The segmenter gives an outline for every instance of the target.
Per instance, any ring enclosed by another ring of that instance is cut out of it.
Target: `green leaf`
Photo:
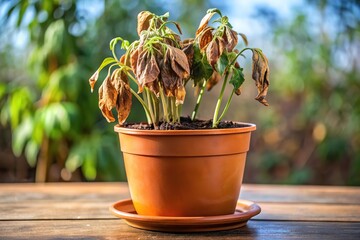
[[[229,61],[227,55],[224,53],[223,53],[218,60],[215,67],[216,67],[217,72],[222,76],[224,74],[225,70],[229,63]]]
[[[207,11],[208,15],[210,13],[218,13],[222,18],[222,14],[220,10],[216,8],[211,8],[213,9],[208,9]]]
[[[114,38],[110,41],[109,46],[110,50],[113,51],[115,46],[116,45],[118,41],[123,41],[121,42],[125,41],[120,37],[115,37],[117,38]]]
[[[233,65],[231,68],[232,74],[231,78],[229,82],[231,84],[234,86],[234,89],[238,89],[243,83],[245,79],[244,76],[243,72],[243,68],[235,68]]]
[[[194,45],[194,58],[193,65],[191,73],[191,77],[194,81],[194,85],[198,85],[201,81],[205,79],[206,80],[210,78],[213,72],[213,68],[212,67],[208,62],[206,58],[200,51],[199,47],[196,45]]]
[[[37,158],[40,148],[38,144],[34,141],[30,140],[27,144],[25,150],[25,155],[28,162],[31,167],[35,167]]]
[[[100,72],[103,68],[112,63],[114,63],[117,61],[112,57],[108,57],[104,59],[100,66],[97,70],[97,72]]]
[[[24,148],[26,142],[31,138],[33,131],[34,125],[32,119],[28,117],[24,120],[23,120],[19,126],[13,130],[12,143],[12,147],[14,155],[18,157],[20,156]]]

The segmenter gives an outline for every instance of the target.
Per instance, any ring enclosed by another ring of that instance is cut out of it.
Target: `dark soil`
[[[203,120],[195,119],[193,122],[190,117],[181,117],[180,122],[181,123],[172,123],[162,122],[162,120],[159,124],[158,130],[187,130],[208,129],[212,129],[212,120]],[[135,124],[131,123],[125,123],[124,126],[125,127],[133,129],[151,130],[155,129],[153,125],[150,125],[146,123]],[[221,121],[218,126],[217,129],[234,128],[244,127],[248,125],[236,123],[231,121]]]

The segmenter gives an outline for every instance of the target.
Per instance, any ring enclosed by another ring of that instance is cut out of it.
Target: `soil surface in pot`
[[[160,121],[159,124],[158,130],[186,130],[207,129],[212,129],[212,120],[203,120],[195,119],[193,122],[190,117],[181,117],[180,122],[181,123],[172,123],[164,122]],[[126,123],[125,122],[124,127],[134,129],[148,130],[152,130],[155,129],[153,125],[150,125],[146,123]],[[227,121],[221,121],[218,125],[217,129],[232,128],[239,128],[248,126],[248,125],[236,123],[237,122]]]

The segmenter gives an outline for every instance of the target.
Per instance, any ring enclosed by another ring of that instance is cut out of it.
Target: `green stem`
[[[164,118],[166,122],[169,122],[169,116],[168,107],[165,94],[164,95],[164,91],[162,87],[160,85],[160,97],[162,105],[163,110]]]
[[[151,97],[150,92],[151,91],[147,88],[144,89],[145,93],[147,102],[147,105],[149,109],[151,117],[153,121],[153,124],[156,125],[157,125],[156,118],[154,112],[154,110]]]
[[[216,126],[218,125],[223,118],[227,111],[230,105],[233,95],[236,90],[234,89],[231,93],[231,94],[226,104],[222,113],[215,124],[216,124]]]
[[[149,124],[154,123],[154,119],[152,119],[149,108],[148,107],[142,98],[131,88],[130,89],[131,93],[135,96],[143,107],[145,111],[147,119]]]
[[[174,97],[170,97],[171,112],[171,116],[172,122],[176,122],[177,119],[175,118],[177,118],[176,113],[176,108],[175,99]]]
[[[192,113],[191,120],[194,121],[198,112],[199,107],[202,100],[203,95],[205,91],[204,92],[207,82],[208,81],[204,81],[199,94],[197,100],[195,107]]]
[[[223,98],[223,97],[225,90],[229,74],[227,71],[226,73],[221,90],[220,94],[217,100],[217,103],[215,108],[213,120],[213,124],[212,127],[215,128],[217,127],[218,121],[218,116],[220,109]]]
[[[152,92],[150,92],[151,99],[154,111],[156,123],[157,126],[159,122],[159,103],[158,99],[154,93]]]

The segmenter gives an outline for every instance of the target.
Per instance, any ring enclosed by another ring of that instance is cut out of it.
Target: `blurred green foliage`
[[[289,21],[282,20],[273,12],[263,8],[259,8],[259,15],[263,16],[264,23],[272,40],[272,56],[270,60],[272,64],[271,106],[267,114],[257,114],[258,130],[264,133],[260,136],[255,136],[255,145],[263,146],[253,156],[252,170],[261,174],[251,176],[252,181],[297,184],[325,184],[360,185],[360,63],[359,59],[360,47],[360,5],[359,1],[320,0],[316,1],[307,1],[302,7],[297,9]]]
[[[108,43],[114,36],[123,36],[132,41],[136,36],[135,15],[145,9],[160,14],[170,10],[172,18],[180,22],[187,37],[195,30],[200,19],[207,8],[214,7],[223,8],[203,0],[174,1],[167,5],[162,1],[133,0],[91,1],[82,0],[30,1],[23,0],[9,2],[5,19],[0,19],[0,33],[10,32],[6,25],[29,33],[29,45],[21,52],[17,52],[9,39],[0,44],[0,121],[12,128],[14,154],[25,154],[29,163],[37,168],[37,181],[55,181],[61,179],[61,173],[72,173],[72,181],[77,174],[88,180],[125,180],[116,134],[112,130],[113,125],[107,124],[97,107],[97,96],[90,93],[87,81],[102,59],[110,55]],[[317,184],[360,185],[360,44],[360,4],[357,0],[341,1],[314,0],[301,3],[285,21],[267,6],[262,6],[254,16],[253,21],[260,21],[266,32],[260,41],[268,45],[260,46],[268,56],[272,71],[269,97],[270,107],[266,108],[258,105],[246,91],[231,107],[227,118],[257,123],[258,130],[252,135],[252,148],[248,155],[245,181],[261,183]],[[141,110],[135,108],[127,121],[145,120]],[[93,3],[98,15],[88,11]],[[245,73],[245,85],[253,83]],[[63,174],[63,180],[70,180],[65,178],[70,174]],[[170,4],[173,9],[163,9]]]

